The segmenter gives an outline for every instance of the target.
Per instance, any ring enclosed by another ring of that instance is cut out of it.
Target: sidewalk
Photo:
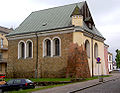
[[[63,86],[51,88],[47,89],[34,92],[31,93],[72,93],[88,88],[99,84],[103,84],[101,82],[100,83],[98,79],[93,79],[95,80],[91,80],[83,82],[76,83]],[[104,83],[112,80],[120,78],[120,73],[116,73],[112,74],[114,76],[109,77],[105,77],[104,79]]]

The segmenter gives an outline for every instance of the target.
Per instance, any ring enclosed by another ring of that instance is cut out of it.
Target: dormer
[[[79,7],[78,8],[77,4],[74,10],[71,15],[72,19],[72,25],[77,26],[78,26],[82,27],[83,25],[83,16],[81,15]]]

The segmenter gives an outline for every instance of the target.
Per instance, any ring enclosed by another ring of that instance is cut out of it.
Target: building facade
[[[109,45],[105,44],[104,45],[104,54],[105,62],[106,74],[109,74],[109,70],[108,63],[108,51]]]
[[[8,71],[8,77],[65,77],[66,75],[66,71],[68,56],[68,49],[70,44],[72,43],[76,43],[79,45],[84,45],[87,53],[88,58],[88,62],[91,76],[100,74],[105,75],[106,75],[105,61],[104,54],[104,41],[105,39],[96,28],[90,12],[86,2],[79,2],[81,3],[67,5],[49,9],[32,12],[28,18],[24,21],[23,22],[14,32],[10,33],[7,37],[9,41],[9,59],[7,67]],[[101,64],[99,64],[99,70],[100,72],[98,74],[98,65],[96,62],[96,58],[99,56],[101,59]]]
[[[10,29],[3,27],[0,26],[0,74],[6,74],[7,70],[7,66],[8,54],[8,41],[6,37],[5,36],[13,30],[11,29]]]
[[[108,52],[108,62],[109,72],[113,71],[113,57],[112,53]]]
[[[113,70],[117,70],[117,65],[115,61],[113,61]]]

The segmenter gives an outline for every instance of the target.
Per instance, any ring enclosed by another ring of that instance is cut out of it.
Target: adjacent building
[[[72,43],[76,43],[79,45],[84,45],[87,53],[88,58],[88,62],[91,76],[96,75],[106,75],[105,61],[104,54],[104,41],[105,39],[97,29],[94,22],[87,4],[85,0],[84,2],[76,3],[68,5],[52,8],[33,12],[28,16],[14,32],[10,33],[7,37],[9,41],[9,59],[7,67],[8,75],[8,77],[61,77],[65,77],[66,75],[66,71],[68,56],[68,49],[70,44]],[[102,64],[97,64],[96,60],[97,56],[101,58],[101,63]],[[98,70],[98,65],[99,65],[99,69]]]
[[[113,61],[113,70],[117,70],[117,65],[115,61]]]
[[[3,27],[0,26],[0,74],[6,74],[7,68],[8,54],[8,41],[6,37],[5,36],[13,30],[11,29],[10,29]]]
[[[105,44],[104,45],[104,54],[105,62],[106,74],[109,74],[109,70],[108,61],[108,51],[109,45]]]
[[[109,72],[113,71],[113,57],[112,53],[108,52],[108,64]]]

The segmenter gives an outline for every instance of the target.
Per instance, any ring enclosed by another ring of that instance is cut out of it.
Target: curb
[[[86,87],[80,88],[80,89],[69,92],[67,93],[74,93],[88,88],[101,84],[102,83],[97,83]]]
[[[103,82],[99,82],[95,84],[81,88],[80,89],[69,92],[67,93],[73,93],[84,90],[85,89],[93,87],[101,84],[104,83],[111,81],[113,81],[117,79],[120,79],[118,78],[112,78],[114,79],[106,80]]]

